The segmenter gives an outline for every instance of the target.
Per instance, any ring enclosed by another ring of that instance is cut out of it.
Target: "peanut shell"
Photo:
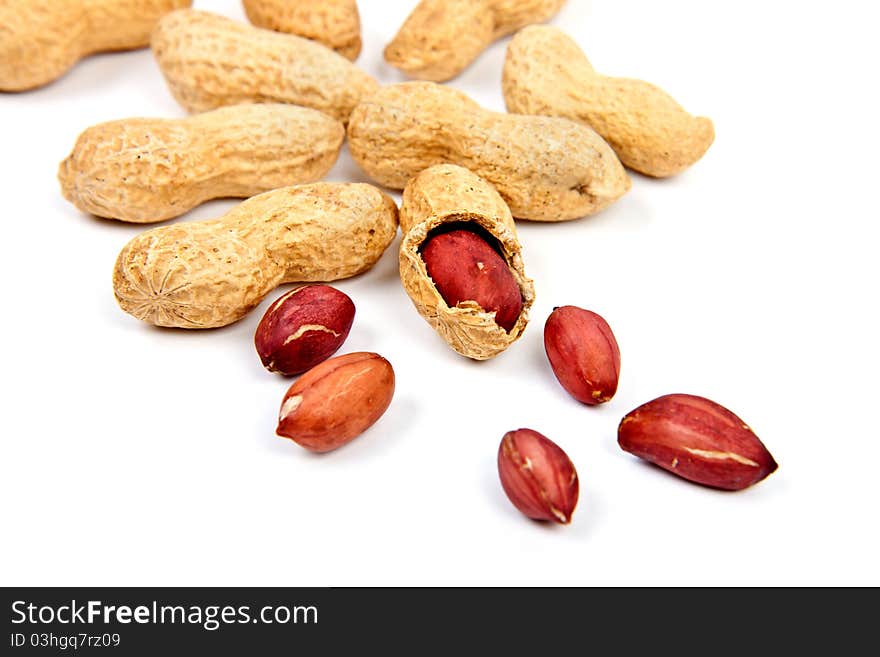
[[[167,15],[157,24],[151,43],[155,57],[173,95],[183,107],[194,113],[228,105],[259,102],[282,102],[318,109],[343,122],[347,121],[351,111],[363,96],[370,94],[378,88],[378,82],[342,56],[319,43],[305,38],[258,28],[217,15],[197,10],[180,10]]]
[[[547,20],[558,12],[566,0],[422,0],[408,17],[394,38],[385,48],[384,55],[387,62],[415,78],[440,82],[448,80],[456,76],[475,60],[492,42],[529,24]]]
[[[334,50],[351,61],[356,60],[361,50],[361,27],[356,0],[242,0],[248,18],[255,26],[295,35],[314,40]]]
[[[423,171],[409,183],[404,191],[400,214],[403,237],[399,251],[401,281],[417,310],[451,347],[460,354],[476,360],[486,360],[499,354],[520,337],[528,322],[528,313],[534,299],[534,284],[525,274],[520,245],[510,210],[493,187],[468,170],[454,165],[438,165]],[[471,223],[483,229],[496,240],[501,255],[507,263],[521,291],[523,307],[518,319],[509,332],[498,325],[492,313],[488,313],[475,303],[468,301],[449,308],[431,279],[419,250],[432,231],[442,225],[456,222]]]
[[[80,135],[72,152],[60,165],[58,175],[64,197],[81,210],[98,216],[131,222],[148,223],[175,217],[210,199],[225,197],[248,197],[280,187],[317,181],[331,169],[338,156],[345,133],[341,123],[316,110],[281,104],[256,104],[227,107],[182,119],[123,119],[93,126]]]
[[[169,225],[149,230],[131,240],[120,252],[113,275],[114,292],[121,308],[141,320],[160,326],[188,328],[209,328],[223,326],[239,320],[280,284],[290,282],[330,281],[354,276],[371,268],[391,242],[397,230],[397,208],[393,200],[371,185],[356,183],[317,183],[278,189],[248,199],[218,219]]]
[[[714,126],[709,118],[691,116],[666,92],[652,84],[636,79],[608,77],[596,72],[574,40],[559,29],[549,26],[531,26],[519,32],[509,44],[503,70],[503,92],[508,111],[517,113],[564,117],[588,125],[602,136],[613,148],[624,165],[649,176],[660,177],[672,176],[688,168],[703,156],[714,141]]]
[[[514,217],[539,221],[565,221],[593,214],[608,206],[628,191],[631,183],[613,150],[590,128],[566,119],[496,113],[484,109],[460,91],[428,82],[408,82],[385,87],[361,102],[352,113],[348,129],[349,145],[352,156],[366,173],[378,183],[396,189],[402,189],[411,178],[430,166],[447,163],[463,166],[495,186]]]
[[[0,5],[0,91],[24,91],[45,85],[60,77],[82,58],[98,52],[127,50],[145,47],[149,44],[151,31],[161,16],[173,10],[191,6],[193,0],[1,0]]]

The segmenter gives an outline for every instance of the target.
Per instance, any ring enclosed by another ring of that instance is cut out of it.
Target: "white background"
[[[714,119],[718,140],[701,162],[675,180],[653,181],[634,174],[632,192],[597,217],[559,225],[519,224],[527,270],[538,290],[531,323],[521,340],[495,360],[480,364],[459,357],[421,320],[398,282],[396,241],[372,272],[336,285],[355,300],[358,316],[343,351],[376,350],[394,363],[398,386],[391,408],[369,432],[337,452],[318,457],[274,435],[276,412],[289,381],[263,371],[252,345],[253,330],[272,297],[237,325],[205,333],[155,329],[121,312],[113,299],[110,274],[118,250],[144,227],[86,217],[61,198],[55,172],[81,130],[97,122],[131,116],[185,116],[169,94],[149,50],[91,57],[55,83],[35,92],[0,95],[0,177],[2,181],[3,401],[0,417],[0,579],[4,585],[711,585],[880,584],[878,526],[878,245],[877,10],[868,3],[571,1],[552,22],[571,33],[600,71],[655,81],[691,111]],[[631,408],[670,391],[700,394],[726,405],[752,426],[781,464],[776,475],[736,495],[697,487],[639,462],[616,447],[616,424]],[[543,526],[527,520],[508,503],[498,482],[494,457],[505,430],[534,427],[560,444],[574,461],[581,478],[581,500],[571,527]],[[624,358],[620,390],[612,402],[596,410],[576,403],[557,384],[543,354],[542,325],[553,306],[577,304],[601,313],[615,330]],[[365,48],[357,63],[385,84],[403,79],[380,54],[414,3],[360,0]],[[506,38],[451,83],[491,109],[504,110],[499,82]],[[367,180],[344,151],[330,180]],[[236,202],[220,201],[203,205],[178,221],[217,217]],[[243,19],[238,1],[196,1],[195,6]]]

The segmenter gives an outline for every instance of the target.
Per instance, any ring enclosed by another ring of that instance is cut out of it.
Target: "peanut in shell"
[[[419,313],[455,351],[464,356],[477,360],[486,360],[501,353],[521,336],[528,322],[530,308],[534,299],[533,281],[525,275],[521,247],[510,210],[493,187],[470,171],[456,165],[438,165],[423,171],[405,187],[400,213],[403,236],[399,252],[401,281]],[[475,302],[468,301],[449,307],[429,275],[420,250],[434,230],[450,224],[475,227],[493,240],[515,279],[522,295],[522,310],[509,332],[496,323],[494,313],[487,312]]]

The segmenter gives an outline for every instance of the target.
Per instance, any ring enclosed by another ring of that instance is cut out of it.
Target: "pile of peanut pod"
[[[464,357],[485,361],[505,351],[525,332],[535,294],[513,219],[560,223],[593,215],[619,200],[632,186],[625,168],[656,178],[677,175],[698,161],[714,141],[713,122],[687,113],[668,93],[642,80],[604,76],[595,70],[575,41],[558,28],[542,25],[560,10],[565,0],[421,0],[384,51],[385,61],[416,80],[384,87],[353,63],[361,49],[360,18],[355,0],[243,0],[250,25],[190,7],[191,0],[8,0],[0,6],[0,91],[23,91],[49,84],[90,53],[150,47],[172,95],[192,115],[185,119],[128,118],[92,126],[81,134],[58,172],[62,195],[82,212],[126,222],[153,223],[176,217],[213,198],[247,199],[220,218],[156,227],[133,238],[117,256],[112,287],[121,309],[140,320],[166,328],[209,329],[239,321],[276,288],[287,283],[326,283],[369,271],[402,229],[399,253],[400,280],[416,309],[449,346]],[[395,383],[392,365],[377,353],[359,352],[334,357],[354,322],[355,305],[347,295],[325,284],[295,287],[272,303],[256,330],[255,348],[267,370],[298,377],[282,399],[277,433],[314,452],[336,449],[368,430],[391,404]],[[725,408],[703,397],[672,393],[643,405],[624,416],[617,431],[620,447],[685,479],[717,489],[741,490],[763,479],[778,466],[749,426]],[[599,314],[573,305],[556,308],[543,326],[547,360],[563,388],[581,403],[593,405],[610,401],[619,386],[620,350],[610,326]],[[537,431],[522,428],[505,434],[498,451],[499,480],[514,506],[531,518],[569,524],[578,499],[577,471],[563,450]],[[494,41],[511,34],[500,82],[508,113],[491,112],[443,82],[456,77]],[[319,182],[334,166],[346,137],[352,158],[375,184]],[[379,186],[403,192],[400,208]]]

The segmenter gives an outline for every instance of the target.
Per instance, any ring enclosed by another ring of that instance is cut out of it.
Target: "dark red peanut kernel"
[[[544,330],[545,349],[553,371],[560,383],[574,398],[583,403],[593,405],[609,401],[617,391],[621,361],[619,347],[610,327],[602,317],[590,311],[573,306],[563,306],[555,309],[548,318]]]
[[[263,364],[269,370],[290,376],[304,372],[325,360],[338,350],[349,334],[355,314],[355,306],[347,295],[331,286],[323,285],[311,285],[298,288],[282,296],[271,305],[259,323],[255,335],[255,346]]]
[[[621,448],[666,470],[689,481],[724,490],[741,490],[761,481],[779,467],[770,453],[747,424],[732,412],[710,400],[692,395],[673,394],[661,397],[638,407],[623,418],[618,429],[618,441]]]
[[[523,303],[520,289],[505,260],[477,233],[464,229],[458,229],[432,236],[421,248],[421,254],[434,285],[449,307],[453,307],[464,301],[473,301],[488,313],[495,312],[495,322],[509,332],[515,325],[522,311]]]
[[[530,429],[519,429],[505,434],[498,451],[498,471],[505,493],[516,508],[529,518],[566,524],[570,523],[579,495],[579,481],[573,464],[563,450],[543,435]]]

